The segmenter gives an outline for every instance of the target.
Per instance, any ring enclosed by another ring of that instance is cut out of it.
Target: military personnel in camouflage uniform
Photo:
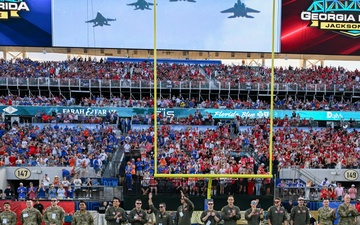
[[[299,197],[298,200],[298,205],[292,208],[290,217],[290,221],[291,225],[309,225],[310,223],[310,211],[304,204],[304,199],[303,197]]]
[[[344,203],[339,206],[338,209],[338,214],[340,215],[340,219],[338,225],[355,225],[356,223],[356,218],[359,214],[354,206],[350,204],[350,200],[351,200],[349,195],[345,195],[344,198]]]
[[[122,223],[127,221],[127,217],[125,211],[120,206],[120,199],[116,197],[114,197],[112,206],[110,206],[106,209],[105,214],[105,220],[107,221],[107,225],[117,225],[122,224]]]
[[[73,216],[72,220],[71,225],[94,225],[94,219],[92,215],[89,211],[86,211],[86,204],[84,201],[80,201],[79,204],[79,209],[81,210],[76,211]]]
[[[279,198],[275,198],[274,203],[275,204],[268,209],[267,217],[268,225],[282,225],[282,224],[286,225],[287,223],[286,211],[284,207],[281,206],[281,199]]]
[[[27,208],[22,211],[20,215],[20,219],[22,224],[27,225],[41,225],[42,223],[42,216],[40,212],[35,208],[33,208],[33,201],[31,200],[27,200],[26,203]]]
[[[4,210],[0,215],[0,224],[15,225],[16,225],[17,221],[17,217],[15,213],[9,209],[11,208],[11,207],[9,202],[5,202],[3,206]]]
[[[335,216],[335,209],[331,209],[329,206],[329,201],[328,199],[324,199],[323,202],[323,207],[319,208],[318,211],[318,216],[320,221],[319,222],[320,225],[333,225],[333,220]]]
[[[57,205],[59,201],[55,198],[52,198],[51,201],[51,206],[47,207],[44,213],[44,221],[46,225],[63,225],[64,220],[65,216],[65,212],[63,208]]]

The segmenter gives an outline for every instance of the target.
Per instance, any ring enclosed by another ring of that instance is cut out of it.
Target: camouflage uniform
[[[333,225],[333,219],[335,215],[334,211],[329,207],[325,208],[326,207],[322,207],[318,209],[318,216],[320,221],[319,222],[320,225]]]
[[[20,215],[21,222],[22,224],[31,225],[41,225],[42,223],[42,216],[40,212],[35,208],[27,208],[23,210]]]
[[[17,215],[12,211],[5,211],[0,214],[0,224],[15,225],[16,225],[17,221]]]
[[[355,221],[356,218],[359,214],[355,208],[354,206],[352,210],[349,209],[350,204],[348,205],[347,205],[343,203],[338,208],[338,214],[340,215],[340,219],[338,225],[354,225],[356,224]]]
[[[61,225],[63,224],[65,216],[65,212],[62,207],[56,206],[51,206],[47,208],[46,209],[44,213],[44,221],[46,225],[52,224]]]
[[[94,225],[94,219],[92,215],[89,211],[83,211],[77,210],[73,216],[72,220],[71,225]]]

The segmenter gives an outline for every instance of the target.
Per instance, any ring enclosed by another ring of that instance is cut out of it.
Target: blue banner
[[[101,178],[101,183],[103,186],[112,187],[117,187],[118,185],[118,179],[116,178]]]
[[[23,0],[19,1],[5,0],[1,0],[0,27],[0,45],[4,46],[27,46],[52,47],[52,35],[51,12],[51,0]]]

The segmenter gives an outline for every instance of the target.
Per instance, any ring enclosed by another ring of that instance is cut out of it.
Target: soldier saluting
[[[149,195],[149,199],[148,201],[150,209],[154,212],[156,220],[156,225],[172,225],[172,220],[171,215],[167,212],[166,211],[166,204],[164,203],[160,203],[159,205],[159,209],[156,209],[152,201],[152,194],[150,191]]]
[[[350,204],[350,200],[351,200],[349,195],[345,195],[344,198],[344,203],[339,206],[338,209],[338,214],[340,215],[340,219],[338,225],[355,225],[356,223],[356,218],[359,214],[354,206]]]
[[[318,210],[319,220],[320,218],[319,224],[322,225],[333,225],[333,219],[335,216],[335,209],[331,209],[329,206],[329,201],[328,199],[324,199],[323,202],[323,207],[319,208]]]

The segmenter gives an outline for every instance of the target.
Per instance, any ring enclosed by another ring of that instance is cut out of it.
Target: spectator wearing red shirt
[[[360,199],[357,199],[356,202],[355,207],[358,212],[360,212]]]
[[[14,154],[13,152],[9,158],[10,166],[16,166],[16,163],[17,157],[15,153]]]
[[[156,179],[155,181],[155,178],[151,176],[149,182],[150,189],[150,193],[153,193],[154,192],[156,196],[157,194],[157,190],[158,192],[157,185],[158,183]]]
[[[329,191],[327,186],[322,186],[322,189],[320,193],[320,196],[322,200],[330,198],[329,197]]]

